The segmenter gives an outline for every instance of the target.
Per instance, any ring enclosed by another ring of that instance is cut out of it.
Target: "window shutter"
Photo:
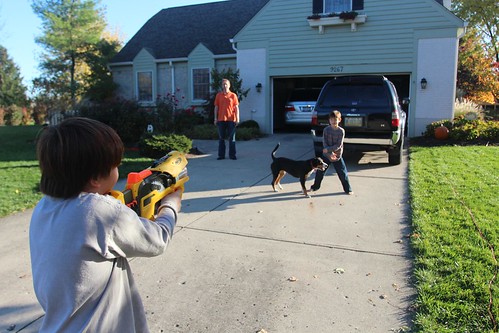
[[[363,10],[364,8],[364,0],[353,0],[352,5],[352,9],[353,11],[358,10]]]
[[[313,0],[313,3],[312,14],[319,14],[323,13],[323,0]]]

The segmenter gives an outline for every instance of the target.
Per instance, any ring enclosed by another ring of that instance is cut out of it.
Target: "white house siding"
[[[437,38],[433,39],[421,39],[418,43],[418,76],[416,80],[416,98],[417,102],[413,120],[414,124],[413,129],[416,136],[420,135],[426,130],[426,125],[432,122],[443,119],[452,119],[454,111],[454,101],[456,81],[456,61],[451,61],[457,59],[456,45],[458,41],[454,38]],[[428,81],[427,88],[422,90],[419,83],[423,77]]]
[[[324,28],[324,33],[320,35],[317,28],[310,27],[306,17],[311,15],[312,0],[271,0],[234,39],[238,48],[238,57],[245,51],[267,48],[266,76],[269,82],[271,77],[302,76],[327,76],[347,74],[379,73],[384,74],[407,74],[413,78],[421,76],[417,61],[418,47],[415,31],[426,29],[430,35],[433,29],[439,29],[440,37],[454,40],[455,43],[448,42],[440,48],[452,47],[441,54],[434,53],[435,58],[442,57],[448,68],[455,66],[456,60],[457,30],[463,26],[463,22],[433,0],[408,1],[390,0],[364,0],[364,9],[358,13],[367,15],[366,23],[358,24],[356,31],[351,31],[350,25],[329,26]],[[268,97],[265,101],[265,112],[270,113],[272,102]],[[416,131],[415,124],[409,123],[409,135],[419,135]],[[410,98],[416,95],[417,85],[411,84]],[[266,117],[266,124],[261,124],[263,128],[270,128],[272,117]],[[437,64],[430,62],[425,71],[435,67],[433,71],[437,72]],[[422,110],[411,103],[409,113]],[[444,93],[449,93],[448,100],[454,99],[453,92],[448,89]],[[256,108],[256,105],[248,105],[249,109]],[[414,118],[423,121],[417,114]],[[431,98],[426,103],[434,102]]]
[[[270,91],[266,73],[266,49],[262,48],[260,49],[254,49],[238,51],[237,58],[237,66],[240,72],[240,76],[243,80],[244,89],[250,89],[248,96],[241,101],[240,114],[241,120],[254,120],[262,125],[261,130],[266,133],[272,133],[270,114],[265,108],[266,102],[265,96],[269,96]],[[258,93],[255,87],[258,83],[262,83],[262,91]]]

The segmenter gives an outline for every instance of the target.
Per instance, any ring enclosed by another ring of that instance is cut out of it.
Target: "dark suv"
[[[349,145],[354,145],[362,151],[384,150],[388,152],[388,158],[389,164],[396,165],[401,163],[406,121],[406,114],[401,108],[395,87],[392,82],[382,75],[357,75],[353,76],[339,76],[327,82],[322,89],[317,101],[312,117],[312,132],[316,157],[322,155],[322,133],[325,126],[329,125],[328,116],[331,111],[336,110],[342,112],[342,120],[340,124],[345,130],[345,137],[344,144]],[[408,104],[408,98],[403,102]]]

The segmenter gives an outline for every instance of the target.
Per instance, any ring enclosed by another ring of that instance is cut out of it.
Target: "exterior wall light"
[[[259,83],[257,83],[255,87],[257,92],[260,93],[262,89],[262,85],[259,81]]]
[[[426,79],[424,78],[422,78],[420,83],[421,85],[421,89],[423,89],[423,90],[427,88],[427,83],[428,83]]]

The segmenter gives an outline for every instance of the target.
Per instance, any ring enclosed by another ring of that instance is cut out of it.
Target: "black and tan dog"
[[[293,176],[300,179],[301,186],[303,191],[303,194],[310,197],[305,186],[305,182],[310,175],[314,170],[318,169],[323,171],[327,169],[327,164],[320,158],[313,158],[306,160],[297,161],[282,157],[277,158],[275,154],[281,144],[279,142],[272,152],[272,159],[271,168],[273,176],[272,183],[273,190],[277,192],[276,186],[282,189],[280,182],[286,173],[288,173]]]

